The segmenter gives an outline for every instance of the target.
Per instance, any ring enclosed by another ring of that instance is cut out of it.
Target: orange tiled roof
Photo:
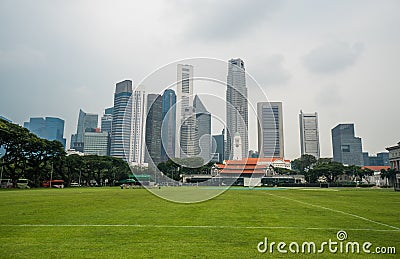
[[[368,168],[369,169],[375,171],[381,171],[379,170],[384,169],[386,170],[392,168],[389,166],[363,166],[362,169]]]

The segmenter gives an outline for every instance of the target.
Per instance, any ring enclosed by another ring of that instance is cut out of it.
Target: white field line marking
[[[309,230],[334,230],[336,231],[341,228],[330,228],[308,227],[301,227],[279,226],[228,226],[206,225],[160,225],[138,224],[3,224],[5,225],[0,225],[0,227],[127,227],[150,228],[190,228],[229,229],[286,229]],[[348,231],[364,231],[387,232],[400,232],[400,229],[380,229],[358,228],[354,228],[352,229],[345,229]]]
[[[290,198],[272,194],[270,193],[264,193],[271,196],[273,196],[278,197],[284,199],[285,199],[296,202],[301,204],[319,208],[327,210],[334,212],[339,213],[350,216],[370,222],[376,224],[394,229],[398,231],[400,231],[400,228],[387,224],[373,220],[354,214],[338,210],[326,207],[319,205],[312,204],[310,203],[297,200]]]

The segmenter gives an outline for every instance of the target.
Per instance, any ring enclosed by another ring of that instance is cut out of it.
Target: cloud
[[[333,107],[337,106],[336,107],[344,101],[342,96],[340,94],[340,90],[338,86],[336,85],[327,85],[326,87],[322,87],[321,89],[316,96],[316,102],[318,105],[318,107],[327,107],[325,106]]]
[[[338,42],[334,41],[320,46],[314,49],[309,53],[303,57],[303,63],[308,70],[314,73],[319,74],[325,74],[336,73],[344,70],[353,65],[357,60],[363,52],[364,46],[362,43],[355,43],[352,47],[350,44],[343,42]]]
[[[260,60],[256,63],[258,64],[254,71],[248,69],[248,71],[255,79],[261,86],[281,85],[287,83],[291,78],[291,74],[284,66],[284,59],[283,55],[278,54],[272,55],[264,59]]]
[[[274,0],[269,1],[249,0],[241,0],[235,1],[221,0],[219,1],[194,1],[189,3],[186,1],[178,1],[176,6],[178,10],[177,15],[187,19],[186,34],[194,38],[201,38],[207,40],[227,40],[239,37],[261,23],[279,8],[281,2]]]
[[[45,54],[39,50],[23,45],[19,45],[12,49],[0,49],[0,68],[7,68],[16,67],[18,68],[35,67],[44,63],[46,59]]]

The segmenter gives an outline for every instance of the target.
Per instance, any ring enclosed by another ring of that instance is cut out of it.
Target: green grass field
[[[76,188],[56,189],[0,190],[0,258],[72,258],[139,257],[172,258],[203,257],[216,258],[289,257],[294,258],[309,257],[309,254],[283,254],[276,251],[263,253],[257,252],[257,245],[267,237],[269,241],[291,243],[315,242],[319,249],[319,244],[330,239],[337,241],[336,233],[340,230],[346,230],[348,237],[345,241],[370,242],[374,245],[369,250],[374,251],[375,247],[396,246],[397,255],[359,254],[330,253],[326,247],[324,254],[313,254],[312,257],[319,258],[365,257],[370,258],[396,258],[400,252],[400,193],[384,189],[320,189],[246,190],[233,188],[208,201],[191,204],[180,204],[164,200],[143,189],[123,189],[117,188]],[[170,187],[157,190],[161,194],[165,192],[184,193],[186,187]],[[208,192],[207,188],[198,190]]]

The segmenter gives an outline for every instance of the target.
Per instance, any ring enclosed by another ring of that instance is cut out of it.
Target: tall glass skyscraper
[[[145,119],[146,117],[146,126],[145,143],[146,145],[145,162],[156,165],[161,162],[161,137],[162,115],[162,96],[158,94],[147,94],[147,109]]]
[[[318,113],[303,113],[301,110],[299,116],[300,133],[300,137],[301,155],[307,154],[312,155],[318,159],[320,156],[319,132],[318,127]]]
[[[354,124],[339,124],[331,130],[332,136],[333,158],[334,161],[340,162],[347,165],[353,165],[362,166],[364,165],[363,160],[362,147],[362,143],[361,138],[355,137]]]
[[[283,121],[282,102],[257,102],[258,130],[258,141],[259,157],[262,158],[266,157],[269,158],[284,158],[284,146],[283,125]]]
[[[175,147],[176,125],[176,107],[175,109],[176,101],[176,96],[175,91],[171,89],[164,90],[162,97],[162,149],[161,160],[166,161],[170,158],[175,158]]]
[[[132,94],[132,80],[126,80],[116,84],[116,89],[114,95],[114,106],[112,117],[111,141],[110,154],[112,156],[121,158],[128,161],[129,157],[130,143],[131,128],[132,110],[132,102],[130,101]]]
[[[214,162],[223,163],[224,157],[225,147],[224,143],[225,145],[224,137],[225,139],[225,130],[223,129],[221,134],[219,135],[213,135],[212,151],[216,153],[213,154],[213,158]]]
[[[104,114],[101,119],[101,132],[109,134],[108,135],[107,154],[108,155],[110,155],[111,137],[112,125],[112,121],[113,107],[111,107],[105,109]]]
[[[233,139],[236,133],[239,133],[242,144],[242,156],[243,158],[248,156],[248,105],[246,81],[245,69],[243,60],[239,59],[229,59],[228,68],[226,99],[226,118],[227,128],[226,151],[225,153],[226,159],[231,159],[233,154],[232,145]]]
[[[62,143],[65,150],[66,144],[66,140],[64,137],[64,120],[59,118],[51,117],[46,117],[44,118],[38,117],[36,118],[30,118],[29,122],[24,122],[24,126],[39,137],[49,140],[56,140]]]
[[[194,106],[196,114],[196,124],[197,138],[199,138],[195,141],[199,144],[199,156],[203,158],[204,162],[210,161],[212,157],[211,152],[212,145],[211,124],[211,113],[207,111],[206,107],[204,105],[197,94],[194,99]]]
[[[92,131],[98,127],[98,115],[96,114],[87,113],[80,109],[78,118],[77,129],[76,134],[71,135],[71,141],[70,146],[71,148],[77,150],[75,151],[83,152],[84,148],[84,133],[87,131],[91,132]]]

